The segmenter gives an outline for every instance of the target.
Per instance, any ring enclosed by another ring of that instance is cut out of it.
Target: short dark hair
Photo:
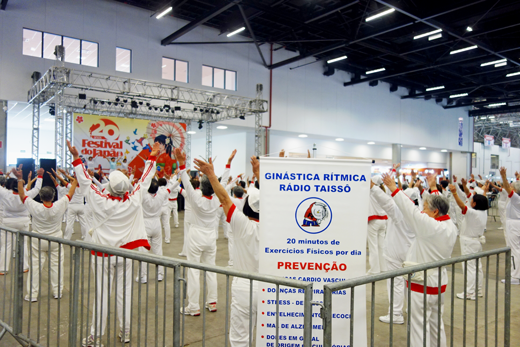
[[[442,180],[441,182],[440,180],[440,185],[445,189],[448,187],[449,183],[450,182],[446,180]]]
[[[17,179],[11,177],[7,179],[6,186],[7,189],[12,190],[16,192],[18,192],[18,186]]]
[[[193,188],[196,189],[200,187],[200,183],[199,179],[195,178],[192,178],[190,182],[191,182]]]
[[[156,179],[152,179],[151,184],[150,182],[150,186],[148,190],[148,191],[150,194],[154,194],[157,193],[159,186],[158,181]]]
[[[42,201],[54,201],[55,189],[49,186],[44,186],[46,187],[42,187],[39,193],[40,197]]]
[[[476,205],[474,208],[475,210],[484,211],[488,210],[489,209],[488,200],[484,195],[479,194],[475,194],[473,197],[473,203],[474,201]]]
[[[244,215],[245,215],[248,217],[259,220],[259,213],[254,212],[249,205],[248,198],[249,200],[249,195],[246,199],[243,210]]]
[[[244,189],[242,187],[238,186],[233,189],[233,194],[238,198],[242,198],[244,194]]]
[[[214,193],[214,191],[210,181],[209,182],[209,178],[205,175],[201,177],[200,182],[200,188],[204,196],[212,196]]]
[[[242,188],[245,189],[246,188],[246,184],[245,181],[240,181],[239,183]]]
[[[159,178],[158,183],[158,184],[160,187],[168,185],[167,184],[167,180],[164,178]]]

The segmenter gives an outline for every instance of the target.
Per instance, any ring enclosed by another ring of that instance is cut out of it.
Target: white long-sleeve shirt
[[[45,235],[49,235],[58,237],[62,237],[61,223],[64,215],[68,207],[69,202],[71,198],[67,195],[65,195],[49,207],[41,203],[36,202],[31,198],[27,196],[24,199],[24,205],[32,216],[32,227],[33,231]]]
[[[369,207],[368,212],[369,210],[368,217],[368,223],[369,221],[378,219],[379,220],[385,220],[389,219],[385,212],[373,197],[370,194],[369,203]],[[378,189],[382,189],[380,188],[378,187]]]
[[[136,185],[132,193],[126,193],[123,198],[115,197],[109,194],[105,194],[99,191],[98,187],[93,183],[87,171],[83,165],[80,159],[74,161],[73,164],[79,184],[84,190],[85,198],[92,211],[92,221],[93,231],[92,240],[95,243],[128,249],[134,249],[140,247],[150,248],[145,230],[142,206],[142,194],[146,194],[155,173],[155,165],[156,157],[150,156],[146,162],[144,170],[140,180]]]
[[[204,228],[211,229],[215,227],[217,220],[217,210],[220,205],[220,201],[214,196],[209,197],[200,195],[192,186],[185,169],[181,166],[181,179],[186,191],[186,199],[189,203],[191,208],[190,223]]]
[[[411,229],[404,219],[403,215],[391,197],[384,192],[379,187],[375,186],[371,188],[370,193],[377,202],[389,217],[389,222],[387,226],[385,239],[386,247],[384,251],[385,256],[399,261],[404,263],[408,251],[415,238],[415,232]]]
[[[156,193],[152,194],[148,192],[143,192],[142,196],[143,218],[150,219],[159,218],[162,212],[162,208],[166,203],[168,201],[168,197],[170,193],[170,190],[164,187],[160,187]]]
[[[509,203],[507,204],[506,211],[506,216],[508,220],[520,220],[520,196],[516,193],[514,191],[510,191],[512,192],[508,195],[509,199]]]
[[[232,205],[227,214],[227,222],[229,223],[234,236],[234,259],[233,268],[237,270],[248,271],[257,273],[259,270],[259,236],[260,226],[259,222],[251,220],[246,216],[234,205]]]
[[[29,218],[29,213],[20,199],[18,193],[4,188],[0,186],[0,197],[4,202],[4,220],[11,218]],[[35,185],[35,187],[30,190],[25,192],[25,195],[31,198],[33,198],[37,196],[42,186],[42,176],[38,176]]]
[[[409,250],[407,256],[407,261],[409,261],[422,264],[450,258],[457,238],[457,231],[456,227],[450,219],[448,214],[435,219],[420,211],[416,208],[414,204],[402,191],[398,189],[392,195],[395,202],[403,215],[405,221],[416,234],[416,237]],[[429,271],[427,286],[437,287],[438,283],[438,270]],[[447,270],[443,267],[442,274],[441,284],[445,286],[448,282]]]
[[[469,202],[468,200],[467,203],[461,214],[460,235],[461,237],[463,236],[473,238],[478,238],[483,235],[486,228],[487,220],[487,211],[476,210],[468,206]]]

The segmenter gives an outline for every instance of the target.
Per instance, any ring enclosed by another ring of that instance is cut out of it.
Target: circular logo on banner
[[[316,197],[309,197],[300,202],[296,209],[295,214],[296,224],[305,232],[311,234],[317,234],[326,230],[330,225],[332,218],[332,212],[330,207],[326,201]]]

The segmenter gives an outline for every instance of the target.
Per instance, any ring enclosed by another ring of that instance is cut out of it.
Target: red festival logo
[[[102,139],[110,141],[115,141],[119,140],[120,130],[116,123],[108,119],[101,118],[99,122],[92,125],[89,130],[92,139]]]

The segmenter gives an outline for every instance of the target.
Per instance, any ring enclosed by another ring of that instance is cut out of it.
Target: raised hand
[[[434,174],[429,174],[426,176],[428,184],[431,189],[434,189],[436,186],[436,175]]]
[[[260,163],[256,156],[252,156],[251,159],[252,170],[258,181],[260,181]]]
[[[455,183],[457,180],[457,176],[453,175],[452,176],[454,180]]]
[[[79,158],[79,152],[74,145],[73,147],[68,139],[67,141],[67,144],[69,151],[72,155],[74,160],[80,159]]]
[[[11,171],[15,176],[19,180],[23,178],[23,173],[21,167],[22,169],[22,163],[16,170],[14,167]]]
[[[159,155],[160,151],[160,144],[159,142],[155,142],[152,148],[152,150],[150,154],[150,156],[155,156]]]
[[[42,175],[46,172],[45,171],[43,168],[39,168],[37,171],[37,176],[44,176]],[[30,173],[31,175],[31,172]]]
[[[195,167],[198,170],[208,176],[212,174],[214,175],[214,169],[211,157],[207,163],[206,161],[199,159],[194,159]]]
[[[461,181],[462,185],[465,186],[467,185],[467,182],[465,178],[462,178]]]
[[[394,178],[391,175],[387,174],[383,174],[382,177],[384,183],[393,193],[397,188]]]
[[[311,158],[310,150],[307,150],[308,154],[307,158]]]
[[[233,149],[233,151],[228,159],[227,165],[231,165],[232,162],[237,152],[236,148],[234,151]]]
[[[186,158],[186,154],[182,152],[179,148],[175,148],[174,152],[177,162],[178,160],[179,166],[181,166],[185,165]]]
[[[285,151],[286,150],[282,149],[279,154],[279,157],[285,157]]]
[[[481,181],[483,179],[481,175],[479,174],[478,176]]]
[[[455,186],[456,185],[450,184],[448,185],[449,189],[454,195],[457,194],[457,190]]]

